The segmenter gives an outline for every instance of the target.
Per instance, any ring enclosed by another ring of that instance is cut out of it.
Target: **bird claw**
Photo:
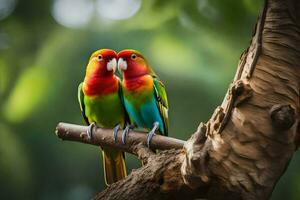
[[[113,135],[114,141],[116,144],[119,128],[120,130],[120,124],[119,124],[113,128]]]
[[[126,137],[128,134],[130,130],[131,128],[132,130],[132,126],[128,124],[125,128],[122,133],[122,143],[125,144],[126,142]]]
[[[92,140],[93,130],[95,128],[97,128],[96,123],[94,122],[89,125],[86,134],[87,132],[87,136],[89,140]]]
[[[155,132],[150,131],[147,136],[147,144],[148,148],[150,148],[150,144],[153,137],[154,136],[156,135]]]
[[[156,121],[153,125],[153,126],[152,130],[148,133],[147,138],[147,144],[148,148],[150,148],[150,144],[152,139],[156,134],[155,133],[156,131],[159,127],[159,123],[157,122]]]

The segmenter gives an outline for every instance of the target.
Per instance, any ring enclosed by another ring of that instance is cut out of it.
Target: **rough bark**
[[[250,47],[241,56],[237,72],[221,106],[217,108],[209,121],[205,124],[201,123],[198,129],[184,145],[183,150],[172,150],[162,151],[156,154],[150,153],[141,146],[135,146],[144,150],[145,165],[139,169],[132,172],[127,178],[112,185],[97,195],[94,199],[192,199],[196,198],[219,199],[266,199],[270,198],[275,185],[285,171],[294,152],[299,147],[299,102],[300,64],[300,0],[268,0],[262,13],[258,20]]]
[[[258,21],[250,47],[242,55],[235,78],[221,106],[217,108],[213,116],[206,125],[208,139],[203,146],[196,141],[190,140],[184,145],[188,153],[181,169],[186,184],[192,187],[197,186],[197,181],[193,180],[198,177],[203,180],[203,174],[211,183],[210,190],[216,191],[218,198],[215,194],[208,195],[208,199],[223,199],[225,195],[233,196],[233,199],[266,199],[270,198],[275,185],[284,172],[297,146],[297,128],[299,120],[299,110],[300,30],[299,24],[300,2],[295,0],[293,1],[269,0],[266,4],[262,14]],[[209,143],[210,148],[202,149],[206,151],[205,172],[196,166],[203,161],[199,153],[194,151],[196,145],[206,147]],[[198,160],[195,165],[193,160]]]

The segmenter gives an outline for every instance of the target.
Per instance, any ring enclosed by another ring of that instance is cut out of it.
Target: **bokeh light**
[[[17,1],[15,0],[0,0],[0,20],[4,19],[5,18],[10,15],[13,11],[16,5]]]
[[[210,4],[209,0],[198,0],[197,3],[197,7],[199,11],[204,17],[212,19],[216,19],[218,17],[218,13],[216,9]]]
[[[141,6],[141,0],[98,0],[97,3],[97,10],[100,16],[104,18],[107,18],[113,20],[118,20],[127,19],[131,17],[137,13]]]
[[[91,19],[93,15],[94,7],[93,8],[94,5],[92,0],[55,0],[53,5],[52,14],[56,21],[60,24],[67,27],[72,28],[77,28],[86,25]]]

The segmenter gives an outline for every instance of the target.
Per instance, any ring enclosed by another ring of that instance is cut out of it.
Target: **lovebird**
[[[92,132],[94,127],[97,126],[104,128],[113,128],[113,132],[115,139],[119,128],[123,128],[126,124],[126,112],[122,102],[122,87],[119,78],[114,73],[117,67],[117,55],[115,51],[108,49],[102,49],[94,52],[91,56],[88,63],[84,80],[78,87],[78,98],[83,117],[85,121],[89,126],[87,133],[89,139],[92,139]],[[106,147],[102,147],[103,161],[103,165],[106,185],[109,185],[117,181],[126,177],[125,157],[124,152]]]
[[[122,139],[124,144],[126,136],[132,127],[144,128],[150,131],[147,137],[147,144],[150,148],[150,142],[156,131],[160,134],[167,136],[168,134],[168,103],[166,89],[162,82],[151,68],[142,54],[135,50],[130,49],[126,49],[118,52],[118,68],[121,73],[123,78],[122,83],[124,100],[124,104],[130,119],[131,124],[126,127],[123,132]]]

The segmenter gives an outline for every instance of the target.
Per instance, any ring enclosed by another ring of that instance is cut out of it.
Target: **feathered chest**
[[[83,91],[86,96],[99,96],[112,94],[118,92],[118,86],[119,86],[117,77],[109,78],[97,78],[99,77],[95,78],[85,79],[83,85]]]
[[[141,92],[146,91],[153,90],[153,78],[149,75],[146,75],[135,78],[127,79],[125,79],[123,80],[123,84],[124,88],[128,91],[135,92]]]
[[[145,75],[137,78],[125,79],[123,81],[124,92],[125,98],[129,98],[133,100],[135,99],[139,101],[141,100],[145,100],[153,97],[153,80],[152,76],[148,75]]]

